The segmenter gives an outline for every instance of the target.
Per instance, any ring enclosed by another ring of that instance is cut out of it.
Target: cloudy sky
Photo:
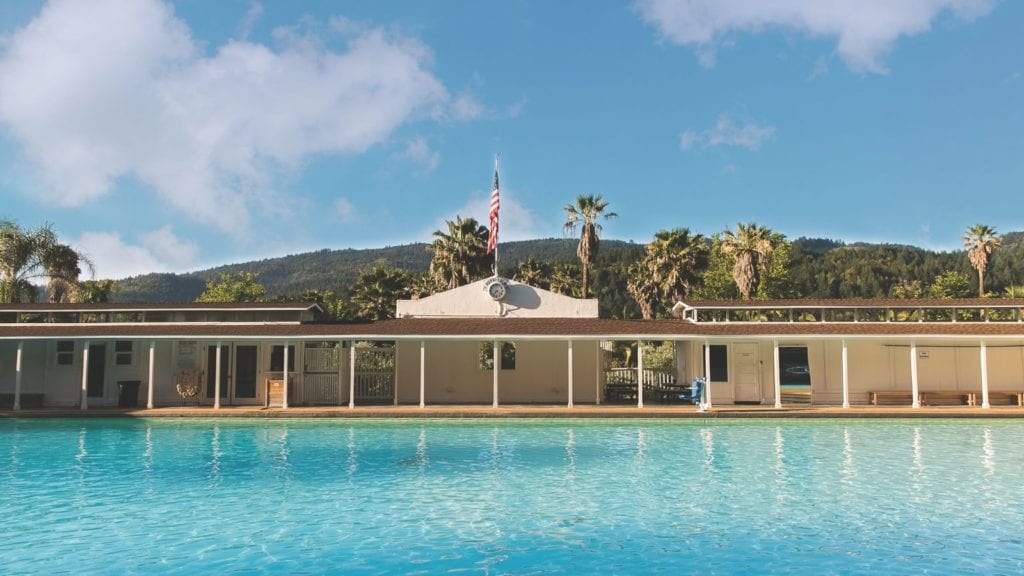
[[[605,237],[646,242],[658,229],[684,226],[708,234],[742,221],[757,221],[789,235],[906,243],[941,249],[956,248],[965,227],[981,221],[1004,231],[1024,229],[1024,2],[989,0],[777,0],[469,1],[101,0],[5,0],[0,7],[0,216],[29,227],[51,222],[65,240],[92,256],[99,278],[181,270],[327,248],[372,247],[429,240],[432,231],[457,214],[485,220],[495,152],[502,154],[502,240],[560,236],[563,205],[582,193],[603,195],[620,217],[605,225]]]

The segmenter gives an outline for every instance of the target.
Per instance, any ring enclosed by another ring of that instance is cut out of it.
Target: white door
[[[759,346],[755,343],[740,343],[733,346],[734,369],[735,373],[734,386],[735,402],[761,402],[759,377],[760,367]]]

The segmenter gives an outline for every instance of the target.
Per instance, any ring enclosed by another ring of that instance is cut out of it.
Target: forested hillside
[[[976,284],[976,275],[964,251],[937,252],[906,245],[847,243],[836,240],[800,238],[790,243],[788,278],[785,285],[777,287],[776,296],[801,297],[889,297],[899,286],[929,286],[942,274],[954,271],[964,274]],[[192,301],[202,292],[206,283],[224,273],[252,272],[266,288],[268,298],[296,297],[308,290],[329,290],[341,295],[347,294],[358,275],[378,265],[417,273],[428,271],[431,255],[426,243],[376,249],[326,250],[244,263],[232,264],[185,274],[152,274],[120,280],[114,297],[119,301]],[[593,289],[600,302],[601,315],[605,317],[639,317],[640,309],[627,290],[628,267],[644,256],[644,245],[613,240],[602,240],[592,279]],[[514,278],[517,264],[531,257],[539,262],[562,265],[564,273],[578,276],[577,240],[567,238],[501,243],[501,274]],[[1003,235],[1003,245],[992,255],[986,275],[986,291],[999,294],[1008,286],[1024,284],[1024,233],[1013,232]],[[735,297],[733,292],[727,291],[716,296]]]
[[[184,274],[147,274],[118,281],[114,299],[121,302],[193,301],[203,291],[206,282],[217,278],[223,273],[253,272],[271,297],[298,295],[307,290],[331,290],[337,293],[345,293],[360,273],[379,265],[396,268],[415,273],[422,273],[428,271],[431,255],[428,244],[418,243],[406,245],[371,249],[325,250],[262,260],[221,266]],[[576,262],[576,240],[554,238],[514,242],[504,242],[499,246],[502,272],[510,276],[517,263],[530,257],[547,262]],[[631,257],[643,250],[640,245],[614,240],[606,240],[601,242],[601,253],[614,260],[619,258],[618,253],[623,252]]]

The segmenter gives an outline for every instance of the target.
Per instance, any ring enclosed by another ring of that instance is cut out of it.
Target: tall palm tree
[[[984,297],[984,276],[990,256],[994,250],[1002,245],[1002,238],[992,226],[977,224],[967,229],[962,237],[972,267],[977,270],[979,286],[979,297]]]
[[[627,290],[637,303],[641,311],[643,319],[649,320],[654,318],[654,308],[658,298],[659,286],[650,271],[646,261],[638,261],[628,267],[627,274]]]
[[[677,228],[670,231],[662,230],[655,234],[655,238],[646,247],[645,263],[648,271],[657,286],[660,297],[673,302],[678,301],[689,295],[692,288],[700,279],[700,274],[708,265],[708,246],[704,237],[699,234],[691,236],[688,228]]]
[[[77,285],[81,271],[80,264],[91,266],[86,259],[67,245],[60,243],[54,231],[48,224],[34,230],[24,229],[12,221],[0,221],[0,303],[13,303],[26,300],[35,302],[38,292],[31,280],[47,278],[49,296],[61,301],[66,299],[70,289]]]
[[[609,203],[604,201],[600,195],[578,195],[575,204],[567,204],[564,208],[567,214],[567,218],[564,228],[566,233],[574,235],[577,224],[582,229],[576,255],[580,258],[582,273],[582,297],[587,299],[589,291],[589,271],[596,258],[599,245],[599,236],[602,228],[598,221],[601,216],[608,219],[618,216],[613,212],[606,212]]]
[[[737,223],[736,232],[729,230],[724,231],[721,244],[722,251],[734,258],[733,278],[744,300],[749,300],[757,289],[760,274],[762,278],[770,266],[772,254],[775,248],[784,238],[781,234],[775,233],[769,228],[752,223]]]
[[[434,240],[429,248],[434,253],[430,266],[430,273],[438,287],[442,289],[452,289],[486,276],[489,270],[490,260],[486,252],[489,231],[472,217],[464,219],[457,215],[454,221],[446,220],[447,232],[440,230],[434,232]]]

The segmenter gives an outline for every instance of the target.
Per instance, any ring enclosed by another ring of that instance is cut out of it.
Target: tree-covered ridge
[[[153,273],[118,280],[114,300],[121,302],[182,302],[195,300],[205,289],[207,282],[217,280],[223,274],[253,273],[266,288],[268,297],[300,294],[309,290],[347,292],[361,274],[375,267],[396,268],[412,274],[428,273],[432,254],[429,243],[416,243],[382,248],[325,250],[220,266],[188,273]],[[532,257],[543,262],[564,263],[577,261],[576,253],[577,241],[570,238],[551,238],[535,240],[506,242],[500,243],[500,268],[503,274],[511,278],[518,263]],[[606,250],[614,260],[616,250],[624,250],[631,253],[642,251],[642,246],[628,242],[610,240],[602,242],[602,259]]]
[[[970,279],[970,293],[977,294],[977,275],[965,251],[934,251],[906,245],[857,243],[848,244],[834,239],[799,238],[777,247],[754,297],[864,298],[959,293],[962,277]],[[202,293],[208,281],[218,279],[222,273],[251,272],[267,289],[267,298],[298,297],[309,291],[332,292],[340,296],[349,296],[360,275],[379,267],[403,270],[413,277],[427,273],[432,254],[427,243],[373,249],[326,250],[221,267],[185,274],[152,274],[119,281],[114,297],[121,301],[192,301]],[[580,263],[577,254],[578,238],[556,238],[501,243],[501,275],[512,278],[525,274],[532,278],[548,275],[543,286],[579,297]],[[628,290],[629,269],[648,255],[646,245],[603,239],[590,277],[592,297],[598,298],[602,318],[641,318],[641,309]],[[1024,285],[1024,233],[1013,232],[1003,235],[1003,245],[991,255],[985,274],[986,293],[1003,294],[1009,287]],[[736,298],[741,297],[733,278],[734,262],[715,245],[722,235],[714,233],[709,239],[708,263],[702,273],[701,284],[690,291],[691,298]],[[651,314],[664,317],[672,303],[659,300]],[[533,263],[519,267],[532,258]]]

